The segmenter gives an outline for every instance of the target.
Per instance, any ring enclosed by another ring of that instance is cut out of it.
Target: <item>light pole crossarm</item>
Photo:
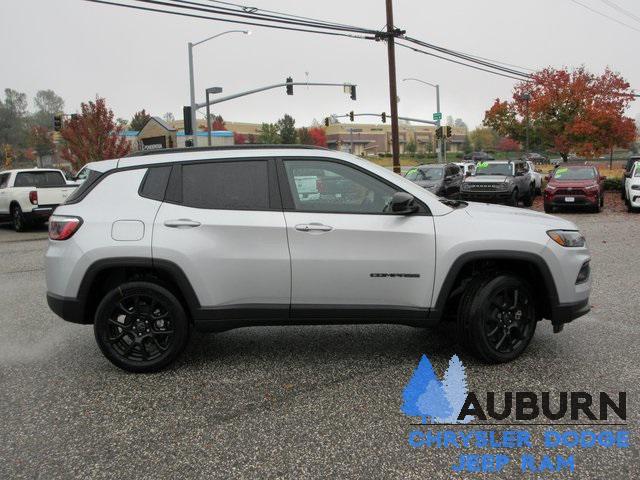
[[[191,46],[196,46],[216,38],[226,34],[233,33],[240,33],[249,34],[249,30],[229,30],[209,37],[197,42],[190,42]]]
[[[406,121],[412,121],[412,122],[428,124],[433,125],[437,125],[438,122],[429,120],[398,116],[398,119]],[[360,116],[371,116],[380,117],[381,113],[360,113],[352,115],[355,117]],[[330,115],[330,117],[337,118],[343,118],[350,117],[350,115]]]
[[[288,83],[280,83],[254,89],[251,90],[217,98],[209,101],[209,105],[217,104],[245,96],[269,90],[284,87],[288,85],[313,86],[331,86],[346,87],[356,86],[358,85],[347,83],[331,83],[309,82],[292,82]],[[196,110],[207,106],[207,102],[203,102],[195,104]]]

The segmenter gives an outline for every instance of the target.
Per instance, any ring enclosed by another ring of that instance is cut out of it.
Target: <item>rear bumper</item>
[[[53,213],[57,205],[49,205],[47,206],[35,207],[29,212],[24,212],[25,217],[29,219],[48,219]]]
[[[90,321],[86,321],[83,315],[83,309],[79,300],[60,296],[47,292],[47,302],[51,310],[62,319],[73,323],[86,324],[93,323]]]

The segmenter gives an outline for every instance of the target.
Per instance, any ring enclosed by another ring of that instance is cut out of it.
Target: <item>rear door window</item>
[[[191,207],[211,209],[250,210],[269,210],[269,189],[267,160],[244,160],[242,161],[221,161],[186,164],[182,164],[182,204]]]
[[[0,176],[0,189],[5,188],[7,187],[10,173],[6,173],[1,175]]]

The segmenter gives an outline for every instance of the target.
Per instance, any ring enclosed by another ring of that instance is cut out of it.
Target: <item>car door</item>
[[[9,214],[9,197],[8,184],[10,173],[0,174],[0,214]]]
[[[387,212],[389,201],[398,188],[365,170],[343,161],[330,159],[303,159],[285,158],[279,162],[278,175],[281,189],[291,257],[292,287],[291,317],[316,316],[329,309],[334,317],[354,317],[366,312],[367,318],[377,315],[415,315],[423,319],[431,300],[435,262],[434,222],[425,205],[421,205],[420,212],[410,215],[397,215]],[[318,197],[304,197],[296,188],[298,178],[308,176],[310,172],[321,172],[316,179]],[[333,189],[325,187],[326,177],[340,178]]]
[[[288,315],[291,284],[290,261],[284,217],[277,188],[274,161],[269,159],[226,159],[222,160],[193,162],[174,165],[164,201],[158,211],[154,225],[152,248],[154,262],[170,262],[181,269],[196,293],[205,318],[264,318],[264,309]]]

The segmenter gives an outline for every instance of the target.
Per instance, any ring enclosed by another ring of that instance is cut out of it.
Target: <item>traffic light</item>
[[[324,122],[326,127],[329,127],[330,121],[329,117],[325,117],[325,118]]]
[[[350,88],[350,98],[355,101],[356,99],[356,85],[351,85]]]
[[[286,91],[287,95],[293,95],[293,81],[292,77],[287,77],[286,82],[287,83],[286,87]]]
[[[437,127],[435,131],[435,138],[438,139],[442,139],[442,128],[444,127]]]
[[[350,111],[349,114],[349,118],[352,123],[354,120],[354,111]]]
[[[62,128],[62,115],[54,115],[54,131],[60,132]]]
[[[382,123],[386,123],[386,112],[382,112],[381,117],[381,119]]]
[[[183,115],[184,131],[185,135],[193,135],[193,128],[191,114],[191,107],[189,106],[183,106]]]
[[[452,134],[452,130],[451,126],[448,125],[444,128],[446,128],[446,137],[449,138],[450,138]]]

